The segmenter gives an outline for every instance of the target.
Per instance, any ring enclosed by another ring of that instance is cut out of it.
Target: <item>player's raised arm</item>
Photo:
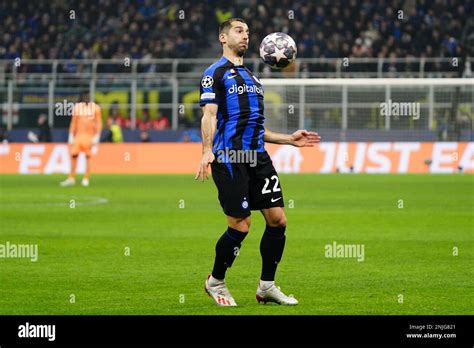
[[[203,116],[201,120],[202,148],[202,158],[196,175],[195,180],[201,179],[202,183],[204,180],[204,178],[208,179],[208,168],[210,164],[214,161],[214,155],[212,151],[213,140],[215,133],[216,129],[218,104],[209,103],[202,107],[203,112]]]
[[[320,142],[321,138],[316,132],[312,132],[305,130],[299,130],[290,135],[291,134],[285,134],[273,132],[265,128],[264,138],[263,138],[265,142],[271,143],[292,145],[298,147],[311,147]]]

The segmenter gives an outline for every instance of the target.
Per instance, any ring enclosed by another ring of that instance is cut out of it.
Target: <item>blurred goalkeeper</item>
[[[219,29],[219,40],[223,48],[223,56],[214,64],[205,70],[201,83],[200,104],[203,110],[201,125],[203,149],[202,158],[195,178],[203,180],[208,177],[208,168],[211,164],[213,178],[218,190],[218,197],[223,210],[227,217],[227,228],[218,241],[215,248],[216,252],[213,270],[205,282],[205,291],[212,297],[216,304],[223,306],[237,306],[236,302],[230,293],[224,280],[227,269],[231,267],[249,230],[251,210],[260,210],[266,222],[266,227],[260,243],[260,252],[262,260],[262,271],[256,293],[257,302],[273,302],[285,305],[295,305],[299,302],[293,297],[285,295],[275,284],[275,274],[282,257],[285,244],[286,218],[284,211],[283,195],[278,175],[264,146],[264,142],[290,145],[299,147],[313,146],[321,140],[317,133],[299,130],[290,135],[273,132],[264,127],[264,95],[262,83],[243,63],[243,56],[248,47],[249,39],[249,31],[245,20],[234,18],[223,22]],[[251,160],[232,161],[232,154],[241,154]]]
[[[72,115],[72,119],[70,125],[68,141],[70,145],[71,165],[69,176],[65,181],[61,182],[61,186],[74,186],[76,182],[75,178],[77,165],[77,160],[80,153],[84,152],[86,159],[86,167],[82,183],[83,186],[89,186],[90,168],[90,160],[92,147],[99,143],[102,127],[102,123],[101,110],[100,106],[93,102],[90,102],[88,91],[83,91],[80,96],[79,102],[75,104]]]

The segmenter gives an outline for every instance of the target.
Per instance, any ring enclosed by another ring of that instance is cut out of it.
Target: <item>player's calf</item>
[[[261,279],[262,281],[273,282],[274,280],[277,267],[282,258],[286,240],[285,232],[287,227],[272,227],[267,225],[264,233],[261,240],[260,247],[260,252],[262,260],[262,266]]]
[[[216,279],[224,280],[225,274],[228,268],[230,268],[238,255],[240,250],[241,244],[247,235],[247,232],[242,232],[238,230],[229,227],[220,238],[217,243],[215,249],[216,253],[212,276]]]

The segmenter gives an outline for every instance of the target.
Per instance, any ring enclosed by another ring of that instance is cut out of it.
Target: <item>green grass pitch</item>
[[[204,280],[212,268],[215,242],[226,228],[226,221],[218,203],[216,190],[212,180],[203,184],[193,181],[193,175],[93,175],[90,187],[61,188],[57,185],[65,176],[34,176],[0,175],[0,243],[38,244],[39,256],[37,262],[16,258],[0,258],[0,314],[203,314],[248,314],[269,315],[316,314],[474,314],[474,175],[359,175],[281,175],[288,221],[286,250],[275,279],[285,293],[294,295],[301,303],[296,307],[256,304],[255,292],[260,273],[259,242],[264,229],[264,220],[259,212],[253,212],[251,230],[234,265],[227,273],[227,283],[239,306],[235,308],[217,307],[203,291]],[[325,245],[335,242],[339,244],[364,244],[365,260],[360,262],[353,258],[325,258]]]

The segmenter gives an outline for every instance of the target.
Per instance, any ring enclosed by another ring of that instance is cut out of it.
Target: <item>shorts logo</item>
[[[201,83],[202,87],[207,88],[212,86],[213,84],[213,78],[210,76],[208,75],[202,78]]]
[[[244,201],[242,203],[242,207],[243,209],[247,209],[248,207],[248,201],[247,203],[246,198],[244,198]]]

